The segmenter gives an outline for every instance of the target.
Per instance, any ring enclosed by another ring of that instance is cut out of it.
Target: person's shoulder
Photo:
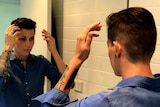
[[[45,58],[46,59],[43,55],[34,55],[38,58]]]

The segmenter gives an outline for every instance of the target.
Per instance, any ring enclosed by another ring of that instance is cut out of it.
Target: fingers
[[[90,47],[93,37],[97,37],[100,35],[93,33],[95,32],[90,32],[93,31],[97,31],[101,30],[101,26],[102,27],[100,23],[100,22],[96,23],[95,23],[88,26],[80,33],[77,39],[77,43],[76,47],[75,56],[82,61],[86,60],[87,59],[90,52]]]
[[[14,36],[13,34],[18,31],[20,31],[20,29],[17,25],[16,27],[13,23],[13,25],[11,25],[7,28],[6,33],[6,34]]]
[[[47,31],[44,29],[42,31],[42,36],[46,38],[47,37],[51,36],[51,34]]]
[[[46,42],[52,41],[50,42],[55,42],[55,40],[53,36],[47,31],[44,29],[42,31],[42,35],[44,38],[44,40],[48,41]]]
[[[46,41],[48,49],[50,50],[48,51],[52,51],[56,50],[56,45],[54,37],[52,37],[52,36],[49,32],[44,29],[41,31],[43,37],[45,38],[42,38]]]
[[[93,36],[94,37],[98,37],[100,35],[93,33],[90,32],[93,31],[97,31],[101,30],[102,25],[101,24],[100,22],[95,22],[97,23],[94,23],[86,27],[78,37],[79,40],[84,42],[84,45],[85,43],[87,47],[89,47],[92,41]]]
[[[44,28],[42,31],[43,34],[48,35],[49,35],[49,31],[48,33]]]
[[[101,22],[98,22],[90,25],[91,29],[91,31],[97,31],[101,30],[102,24],[101,26]]]
[[[96,34],[89,33],[87,36],[86,41],[86,47],[89,47],[91,44],[93,37],[98,37],[100,35]]]
[[[97,31],[101,30],[102,24],[101,26],[101,22],[98,22],[94,23],[88,26],[83,30],[81,34],[86,37],[90,31]]]
[[[51,40],[54,41],[55,41],[54,38],[53,36],[52,38],[52,36],[49,32],[44,29],[42,31],[42,36],[45,38],[43,39],[47,41],[47,42]]]
[[[20,29],[17,25],[16,27],[13,23],[13,25],[11,25],[6,29],[5,36],[5,49],[10,50],[12,50],[13,49],[15,44],[15,41],[16,35],[17,37],[20,30]]]
[[[100,22],[95,22],[97,23],[94,23],[88,26],[82,31],[78,37],[78,38],[80,41],[84,41],[83,42],[88,49],[90,45],[92,41],[93,36],[94,37],[98,37],[100,35],[93,33],[90,32],[93,31],[97,31],[101,30],[102,25],[101,24]]]
[[[44,29],[41,31],[43,38],[44,36],[44,40],[49,41],[50,34]]]

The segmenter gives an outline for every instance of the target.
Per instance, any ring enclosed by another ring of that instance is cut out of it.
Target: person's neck
[[[138,76],[146,76],[152,78],[154,77],[151,71],[150,65],[145,63],[139,62],[135,64],[131,63],[126,63],[124,67],[122,67],[122,69],[121,73],[122,79],[131,78],[129,77]]]
[[[26,62],[26,61],[28,57],[29,56],[26,56],[20,55],[14,52],[13,51],[14,56],[18,59],[22,61],[20,62]]]

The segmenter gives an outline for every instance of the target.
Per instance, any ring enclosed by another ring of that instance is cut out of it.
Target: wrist
[[[6,51],[12,51],[12,47],[8,46],[5,46],[3,50],[3,52]]]
[[[65,90],[74,88],[75,82],[74,84],[74,80],[79,70],[80,69],[75,69],[71,76],[70,77],[65,87]]]
[[[68,66],[71,68],[75,69],[79,69],[81,65],[81,64],[84,62],[79,59],[75,57],[73,57],[70,62]]]
[[[51,49],[48,51],[50,51],[53,57],[55,57],[59,54],[57,50],[55,49]]]

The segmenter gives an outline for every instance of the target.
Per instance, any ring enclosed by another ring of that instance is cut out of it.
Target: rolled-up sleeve
[[[43,104],[47,103],[52,105],[54,106],[48,106],[49,107],[59,106],[63,106],[71,102],[70,101],[68,94],[65,93],[61,91],[54,88],[52,90],[45,94],[41,94],[43,95],[38,96],[32,100],[37,100],[41,102]],[[43,107],[47,107],[47,106],[43,106]]]

